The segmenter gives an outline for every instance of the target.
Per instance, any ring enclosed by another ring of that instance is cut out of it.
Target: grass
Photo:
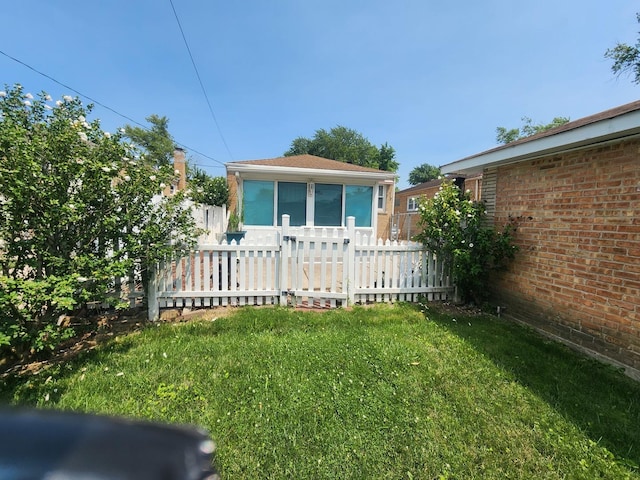
[[[68,363],[40,372],[6,380],[0,388],[0,400],[14,404],[141,417],[158,421],[197,424],[207,428],[218,445],[216,463],[224,478],[417,478],[423,479],[640,478],[640,385],[617,372],[536,335],[532,331],[491,316],[466,317],[440,313],[429,307],[397,305],[317,313],[278,308],[245,308],[217,321],[159,325],[115,340]]]

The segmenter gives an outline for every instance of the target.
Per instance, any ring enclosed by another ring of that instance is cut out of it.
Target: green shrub
[[[40,279],[11,278],[0,275],[0,351],[4,356],[9,352],[16,355],[20,355],[28,351],[39,352],[52,350],[61,342],[73,336],[73,329],[57,325],[57,318],[60,313],[71,309],[77,304],[76,293],[78,284],[76,275],[65,277],[52,276]]]
[[[182,192],[167,198],[159,195],[175,178],[175,171],[169,166],[158,166],[146,159],[139,148],[124,141],[123,129],[112,133],[103,131],[98,120],[88,121],[92,106],[84,106],[79,99],[66,96],[56,102],[44,92],[35,96],[16,85],[0,92],[0,344],[18,354],[23,350],[46,350],[69,334],[57,326],[58,317],[90,300],[104,301],[106,290],[112,289],[114,277],[128,276],[135,269],[146,286],[150,268],[167,255],[188,250],[198,233],[190,211],[184,203]]]
[[[422,198],[419,203],[420,225],[422,231],[416,237],[440,258],[444,259],[446,267],[451,268],[452,275],[462,300],[480,305],[486,300],[488,293],[488,278],[491,272],[504,267],[515,255],[517,248],[513,243],[515,228],[513,223],[507,224],[500,229],[488,225],[484,203],[471,201],[470,192],[462,192],[451,180],[445,180],[434,197],[430,199]]]
[[[195,167],[192,171],[190,168],[189,177],[190,196],[195,202],[207,205],[220,206],[228,204],[229,196],[229,188],[225,177],[220,176],[216,177],[212,177],[202,170]]]

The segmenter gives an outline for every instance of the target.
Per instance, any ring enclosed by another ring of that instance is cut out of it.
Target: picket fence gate
[[[416,301],[420,296],[430,300],[447,300],[453,297],[455,289],[441,262],[421,244],[413,242],[381,241],[356,231],[354,217],[348,217],[346,229],[339,229],[289,228],[289,215],[283,215],[281,228],[277,235],[268,239],[255,238],[242,240],[239,244],[201,245],[188,256],[159,264],[151,278],[148,301],[150,321],[157,319],[161,308],[194,308],[274,304],[326,308],[332,308],[359,303],[402,301]]]

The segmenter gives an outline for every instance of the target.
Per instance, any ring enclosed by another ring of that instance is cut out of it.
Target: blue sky
[[[627,77],[614,78],[603,52],[620,41],[635,45],[640,28],[635,16],[640,7],[633,0],[539,0],[531,3],[502,0],[469,1],[390,0],[172,0],[215,114],[215,123],[198,82],[169,0],[25,0],[3,3],[0,50],[140,123],[151,113],[168,116],[170,131],[178,142],[186,146],[192,160],[213,175],[223,175],[225,161],[281,157],[296,136],[312,137],[317,129],[342,125],[359,131],[376,146],[386,142],[396,149],[401,188],[406,187],[409,171],[423,163],[441,165],[494,147],[496,126],[519,127],[524,115],[544,124],[557,115],[578,119],[640,98],[640,88]],[[56,98],[73,92],[0,54],[0,85],[20,83],[30,92],[46,91]],[[101,118],[104,129],[112,130],[131,122],[97,105],[92,118]]]

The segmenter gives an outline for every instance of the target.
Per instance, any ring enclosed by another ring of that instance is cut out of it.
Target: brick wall
[[[394,210],[394,202],[395,196],[394,185],[386,185],[385,194],[386,192],[385,205],[383,211],[377,211],[376,228],[376,237],[381,239],[386,240],[391,238],[391,221]],[[374,188],[374,194],[376,191],[375,186]]]
[[[580,348],[590,350],[635,369],[634,375],[640,372],[640,141],[634,140],[500,167],[497,176],[496,224],[504,224],[509,217],[521,217],[516,237],[520,251],[508,271],[497,275],[493,288],[496,299],[508,308],[507,313],[530,323]]]

